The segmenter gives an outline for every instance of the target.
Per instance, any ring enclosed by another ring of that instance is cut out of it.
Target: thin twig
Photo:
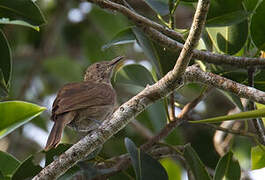
[[[168,110],[169,118],[170,121],[175,121],[175,99],[174,92],[175,94],[174,90],[169,96],[169,106]]]
[[[263,122],[261,118],[255,118],[251,119],[253,125],[255,129],[261,143],[261,144],[265,145],[265,130]],[[255,69],[253,68],[249,68],[248,71],[248,80],[249,86],[254,87],[254,77]],[[256,109],[256,107],[253,101],[250,101],[248,105],[248,110],[252,110]]]
[[[175,31],[161,25],[153,21],[152,21],[145,17],[140,15],[134,11],[133,11],[126,7],[120,4],[115,3],[108,0],[86,0],[89,2],[96,4],[102,8],[104,9],[108,9],[120,12],[127,17],[136,24],[141,26],[142,25],[155,28],[156,29],[170,37],[177,40],[181,42],[184,42],[183,36]]]
[[[236,130],[224,128],[214,124],[210,124],[204,123],[206,124],[203,124],[207,126],[215,129],[221,131],[228,133],[234,134],[237,135],[244,136],[252,138],[256,136],[255,134],[243,131],[244,130]]]

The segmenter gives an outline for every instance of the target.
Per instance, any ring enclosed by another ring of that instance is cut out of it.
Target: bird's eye
[[[97,62],[96,67],[97,68],[101,67],[100,66]]]

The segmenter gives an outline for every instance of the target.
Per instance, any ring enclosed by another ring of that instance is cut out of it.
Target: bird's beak
[[[111,66],[115,65],[123,59],[124,59],[124,56],[119,56],[110,61],[110,64]]]

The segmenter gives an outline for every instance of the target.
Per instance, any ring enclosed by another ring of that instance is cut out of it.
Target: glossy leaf
[[[0,171],[5,179],[9,179],[12,175],[16,169],[20,164],[20,162],[14,157],[12,155],[5,152],[0,151]]]
[[[37,116],[43,111],[47,108],[45,108],[31,103],[20,101],[8,101],[4,102],[0,102],[0,138],[3,137],[17,128],[24,124],[28,122],[32,119]]]
[[[104,50],[112,46],[124,44],[131,43],[135,41],[136,40],[135,36],[132,31],[131,27],[129,27],[127,28],[122,30],[112,38],[110,42],[109,42],[103,46],[102,45],[102,50]]]
[[[45,23],[45,20],[43,15],[39,8],[33,1],[29,0],[1,0],[0,3],[0,17],[3,17],[8,18],[11,20],[23,20],[35,26],[37,26],[41,25]]]
[[[242,111],[244,111],[244,108],[242,103],[239,97],[232,93],[225,91],[220,90],[220,92],[222,92],[230,101]]]
[[[226,54],[232,54],[230,55],[237,53],[244,45],[246,41],[248,34],[248,25],[247,21],[244,21],[240,23],[235,25],[222,27],[218,27],[206,28],[207,32],[208,32],[214,46],[217,50]]]
[[[257,109],[259,110],[254,110],[250,111],[237,113],[235,114],[222,116],[211,118],[206,119],[202,120],[194,121],[188,121],[191,123],[213,123],[226,121],[233,120],[242,120],[246,119],[251,118],[265,117],[265,109]]]
[[[8,92],[8,89],[11,76],[12,61],[11,56],[11,52],[8,41],[7,40],[4,34],[0,28],[0,50],[1,54],[0,71],[0,97],[3,96],[1,97],[7,96]]]
[[[24,179],[31,178],[41,171],[42,169],[42,167],[38,165],[34,164],[34,156],[32,155],[23,162],[20,165],[16,170],[13,176],[12,175],[12,180],[20,180]]]
[[[195,178],[195,180],[211,180],[211,178],[207,171],[205,166],[200,159],[198,155],[195,151],[191,146],[192,145],[189,144],[185,145],[184,153],[184,157],[188,164]]]
[[[169,8],[168,10],[167,0],[145,0],[146,3],[157,13],[163,16],[167,15],[168,13],[169,15]]]
[[[41,30],[40,29],[39,26],[35,26],[28,23],[24,21],[20,20],[9,20],[9,18],[1,18],[0,20],[0,24],[13,25],[17,25],[24,26],[32,28],[37,31]]]
[[[264,8],[265,10],[265,1],[261,1],[252,17],[251,21],[250,30],[252,39],[254,43],[257,47],[257,48],[261,50],[265,50],[265,34],[264,36],[265,29],[265,25],[264,21],[265,13]]]
[[[143,152],[138,148],[135,145],[129,138],[125,138],[125,145],[128,152],[129,152],[136,175],[137,179],[140,180],[150,179],[155,180],[167,180],[168,178],[168,176],[165,170],[161,164],[156,160],[147,154]]]
[[[251,149],[251,168],[252,170],[264,168],[265,166],[265,146],[261,146],[263,147],[262,149],[260,146],[256,146]]]
[[[178,56],[179,52],[173,52],[169,50],[150,40],[141,30],[137,28],[133,28],[133,31],[135,35],[138,42],[142,48],[145,54],[155,67],[156,73],[160,79],[163,75],[164,75],[169,71],[173,69],[174,66]]]
[[[221,158],[220,159],[217,165],[214,176],[214,180],[224,180],[222,179],[231,180],[240,180],[241,172],[240,166],[238,160],[234,159],[233,154],[230,150],[227,154],[226,154]]]
[[[244,12],[244,9],[242,3],[243,0],[233,0],[235,1],[227,0],[212,0],[210,6],[209,11],[207,15],[207,19],[206,26],[207,26],[209,22],[209,25],[214,26],[227,26],[232,24],[236,24],[240,22],[241,22],[247,18],[247,13]]]
[[[154,83],[154,82],[153,78],[151,74],[144,66],[137,64],[131,64],[125,66],[116,73],[115,79],[115,83],[122,84],[131,84],[140,86],[144,88],[145,87]]]
[[[169,180],[181,180],[182,171],[180,170],[182,170],[180,165],[174,160],[170,158],[166,158],[161,160],[160,161],[160,162],[166,170],[169,177]]]
[[[209,19],[206,23],[206,27],[217,27],[228,26],[232,25],[237,24],[247,19],[248,15],[244,10],[241,10],[232,12],[216,17]]]

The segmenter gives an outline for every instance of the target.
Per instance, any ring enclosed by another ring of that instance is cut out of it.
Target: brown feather
[[[55,101],[54,100],[52,115],[52,120],[55,121],[57,115],[67,112],[86,108],[93,106],[94,107],[99,106],[112,105],[115,103],[115,99],[116,99],[115,93],[111,85],[103,83],[99,83],[91,81],[87,81],[85,82],[71,83],[64,86],[59,92]]]

